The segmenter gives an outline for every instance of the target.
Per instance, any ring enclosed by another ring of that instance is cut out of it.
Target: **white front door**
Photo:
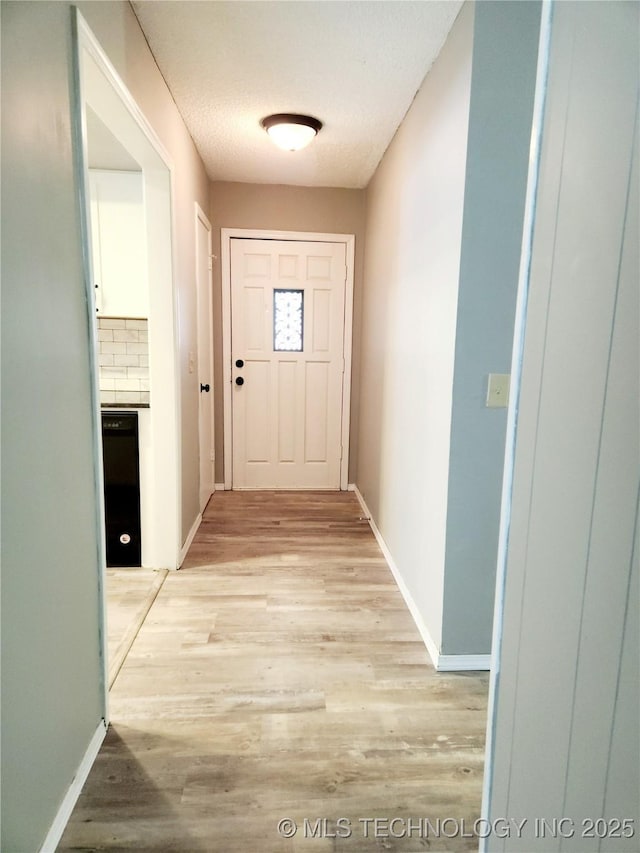
[[[346,253],[345,243],[232,238],[231,243],[231,319],[233,458],[233,488],[316,489],[340,489],[345,307]]]
[[[197,289],[198,374],[199,392],[199,450],[200,486],[199,495],[200,511],[204,509],[214,489],[214,424],[213,401],[212,319],[211,230],[211,226],[201,209],[196,204],[196,267]]]

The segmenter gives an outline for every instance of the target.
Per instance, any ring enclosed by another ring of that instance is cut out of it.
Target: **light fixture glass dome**
[[[275,144],[284,150],[293,151],[300,150],[309,144],[322,127],[322,122],[310,116],[294,114],[275,114],[262,119],[261,124]]]

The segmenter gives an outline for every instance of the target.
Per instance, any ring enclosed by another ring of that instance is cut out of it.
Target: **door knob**
[[[200,383],[200,392],[209,392],[210,390],[210,385],[209,383],[205,384]]]
[[[240,368],[244,367],[244,361],[241,359],[237,359],[235,363],[236,368]]]
[[[235,380],[236,385],[241,386],[244,384],[244,378],[240,376],[241,377],[237,377]]]

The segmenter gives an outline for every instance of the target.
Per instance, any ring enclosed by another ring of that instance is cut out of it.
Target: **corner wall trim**
[[[89,773],[106,735],[107,727],[104,718],[99,724],[90,742],[45,839],[39,853],[54,853],[59,843]]]
[[[202,513],[199,513],[196,518],[183,545],[179,555],[178,568],[180,568],[185,559],[189,549],[202,521]]]
[[[445,655],[441,654],[428,629],[410,592],[406,586],[398,568],[375,522],[363,496],[357,486],[349,484],[349,489],[354,491],[366,516],[375,537],[426,647],[435,669],[440,672],[451,671],[461,671],[490,670],[491,655]]]
[[[437,667],[438,671],[448,671],[452,672],[459,671],[489,671],[491,668],[491,654],[463,655],[455,655],[440,654]]]

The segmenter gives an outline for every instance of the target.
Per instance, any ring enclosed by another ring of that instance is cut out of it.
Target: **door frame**
[[[177,569],[180,561],[182,506],[181,435],[178,306],[174,264],[174,252],[176,225],[173,205],[175,173],[173,160],[78,10],[74,10],[77,34],[79,152],[82,158],[79,179],[82,204],[88,234],[90,219],[86,107],[90,106],[117,139],[142,167],[147,240],[146,246],[149,281],[154,283],[149,288],[149,358],[151,405],[149,409],[150,447],[144,467],[147,471],[146,509],[143,513],[149,532],[145,563],[146,567]],[[91,245],[85,235],[87,275],[91,275]],[[87,284],[91,312],[95,318],[94,291],[89,277]],[[97,384],[97,359],[93,359],[94,380]],[[96,335],[92,324],[90,334]]]
[[[172,205],[174,174],[173,161],[78,9],[72,8],[73,73],[72,125],[76,152],[75,177],[78,185],[90,356],[89,370],[91,377],[94,425],[93,446],[96,506],[98,527],[99,595],[98,633],[102,659],[103,715],[108,722],[108,666],[106,620],[106,560],[100,403],[91,242],[87,120],[86,111],[89,105],[121,143],[142,166],[147,224],[147,259],[150,277],[156,284],[150,291],[149,351],[151,394],[154,406],[150,410],[151,453],[150,466],[154,473],[150,534],[152,567],[179,568],[181,513],[181,461],[180,386],[178,349],[177,302],[173,250],[175,230],[175,213]]]
[[[206,331],[209,341],[209,353],[210,357],[209,372],[211,416],[211,445],[208,449],[213,472],[211,482],[207,485],[208,496],[203,500],[203,485],[201,480],[202,464],[201,455],[203,450],[202,443],[202,410],[203,400],[202,391],[198,391],[199,461],[199,507],[202,514],[215,488],[215,411],[214,400],[215,388],[213,384],[214,378],[214,356],[213,311],[212,232],[211,223],[199,204],[195,201],[195,212],[194,223],[196,252],[198,247],[198,224],[201,223],[207,231],[208,276],[206,282],[201,282],[198,272],[198,259],[196,255],[196,300],[198,315],[197,329],[198,385],[203,381],[201,361],[201,343],[202,289],[206,287],[209,293]]]
[[[344,244],[347,273],[345,287],[345,303],[343,341],[344,367],[342,393],[341,437],[342,453],[340,468],[340,488],[345,491],[348,487],[350,419],[351,401],[351,375],[353,328],[353,301],[354,279],[355,235],[347,234],[225,228],[221,228],[222,329],[223,377],[223,408],[224,490],[233,488],[232,465],[232,376],[231,353],[231,239],[280,240],[294,242],[318,242]]]

